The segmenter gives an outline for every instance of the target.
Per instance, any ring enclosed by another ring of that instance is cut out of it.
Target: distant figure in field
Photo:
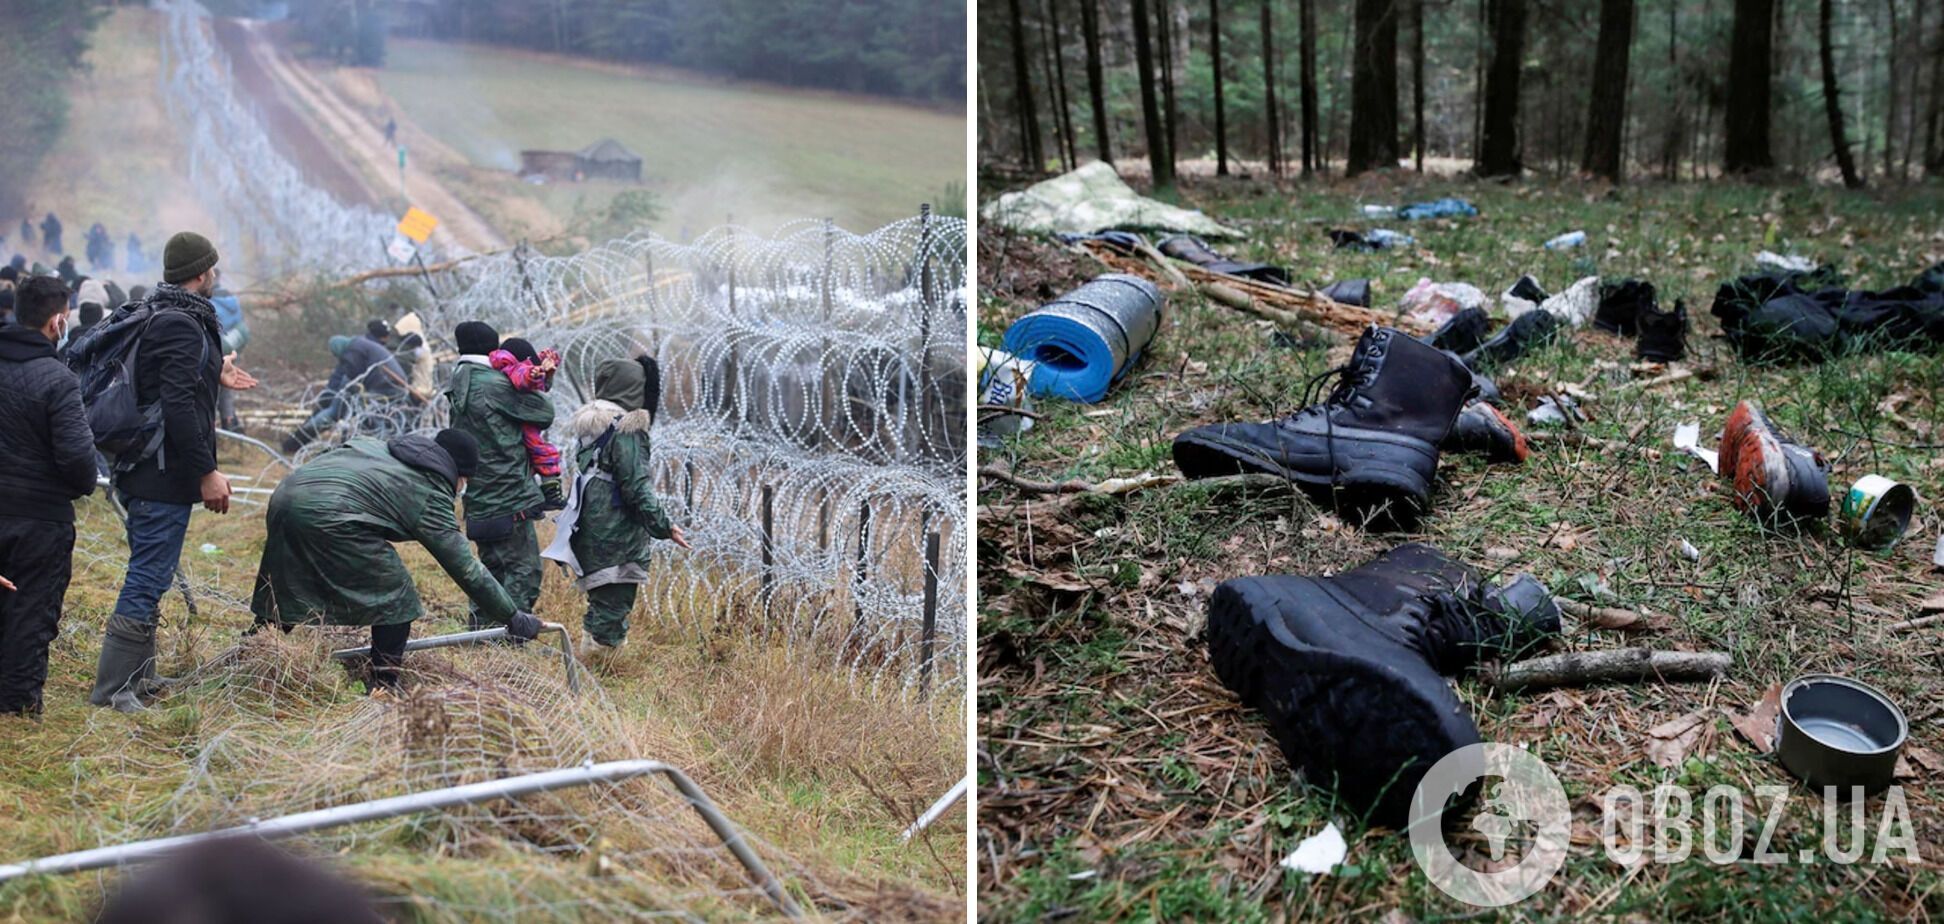
[[[40,226],[44,247],[49,254],[58,254],[63,250],[62,243],[62,224],[51,210],[45,216]]]
[[[107,230],[99,221],[90,227],[86,237],[85,252],[91,268],[96,271],[114,268],[114,244]]]
[[[396,139],[397,125],[395,119],[388,117],[384,130],[385,138],[388,145],[396,146]]]
[[[20,235],[20,243],[24,246],[33,244],[34,238],[33,227],[26,218],[22,218],[19,227]]]
[[[65,284],[71,287],[77,287],[82,278],[75,264],[73,257],[71,255],[62,257],[57,266],[55,271],[61,278]]]

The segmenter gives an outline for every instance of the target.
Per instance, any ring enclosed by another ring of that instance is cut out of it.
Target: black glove
[[[539,486],[544,499],[540,510],[560,510],[565,508],[567,503],[563,495],[563,489],[560,479],[554,478],[540,481]]]
[[[507,622],[507,633],[509,637],[522,641],[533,640],[542,629],[542,623],[535,615],[525,612],[516,612]]]

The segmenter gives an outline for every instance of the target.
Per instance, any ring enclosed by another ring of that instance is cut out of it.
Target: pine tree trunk
[[[1275,90],[1273,29],[1271,5],[1272,0],[1260,0],[1260,30],[1262,41],[1262,51],[1265,97],[1265,116],[1268,168],[1273,175],[1280,176],[1282,171],[1281,146]]]
[[[1143,0],[1132,0],[1133,25],[1142,109],[1143,124],[1154,188],[1158,190],[1173,186],[1172,164],[1168,155],[1154,79],[1154,58],[1150,30],[1151,23],[1147,3]]]
[[[1374,169],[1394,168],[1399,160],[1396,63],[1397,19],[1395,0],[1355,0],[1355,38],[1352,47],[1352,110],[1346,176],[1353,176]]]
[[[1931,176],[1944,176],[1944,6],[1941,6],[1934,40],[1929,53],[1930,63],[1930,100],[1926,119],[1925,172]]]
[[[1016,113],[1019,119],[1024,160],[1029,171],[1035,174],[1043,172],[1046,167],[1032,95],[1029,71],[1025,29],[1019,0],[1008,0],[1012,34]]]
[[[1493,50],[1487,76],[1482,138],[1475,173],[1482,177],[1515,176],[1522,170],[1518,134],[1518,117],[1520,106],[1520,84],[1526,13],[1525,0],[1498,0],[1493,25]]]
[[[1077,138],[1072,124],[1070,100],[1064,68],[1064,57],[1065,39],[1058,14],[1058,9],[1062,0],[1045,0],[1049,19],[1049,44],[1052,50],[1054,65],[1053,79],[1056,92],[1059,120],[1066,157],[1071,167],[1078,167]]]
[[[1634,12],[1634,0],[1601,0],[1601,16],[1587,124],[1586,144],[1581,167],[1584,172],[1618,183],[1623,177],[1622,146]]]
[[[1174,69],[1174,41],[1172,15],[1172,0],[1150,0],[1156,5],[1156,30],[1154,34],[1159,53],[1164,122],[1168,156],[1171,166],[1170,173],[1174,173],[1178,165],[1178,113],[1176,101]]]
[[[1218,164],[1217,176],[1229,176],[1224,103],[1224,85],[1221,46],[1221,18],[1218,0],[1209,0],[1210,55],[1215,113],[1215,129]]]
[[[1107,113],[1104,97],[1097,0],[1081,0],[1087,75],[1095,138],[1101,161],[1110,165],[1113,161]]]
[[[1300,91],[1303,173],[1306,177],[1323,168],[1320,156],[1317,89],[1315,76],[1316,42],[1317,27],[1315,13],[1315,0],[1300,0]]]
[[[1749,173],[1774,168],[1774,159],[1770,144],[1772,46],[1775,0],[1735,0],[1734,17],[1724,111],[1723,171],[1728,174]]]
[[[1669,181],[1677,181],[1681,154],[1684,142],[1683,133],[1685,119],[1678,65],[1678,3],[1668,3],[1668,95],[1671,105],[1663,154],[1663,177]]]
[[[1845,186],[1851,189],[1863,188],[1864,182],[1857,170],[1844,130],[1843,115],[1840,107],[1831,33],[1833,0],[1820,0],[1819,17],[1819,49],[1825,110],[1827,115],[1835,155]]]
[[[1414,44],[1412,57],[1413,79],[1413,143],[1416,173],[1423,174],[1426,142],[1424,119],[1425,95],[1424,76],[1425,62],[1424,9],[1425,0],[1411,0],[1412,6]]]
[[[1057,77],[1055,58],[1057,41],[1050,30],[1047,17],[1041,16],[1039,21],[1042,58],[1040,66],[1049,90],[1049,103],[1053,108],[1051,119],[1056,156],[1060,162],[1062,172],[1070,171],[1076,165],[1071,158],[1071,150],[1066,141],[1062,119],[1062,99]]]
[[[1897,47],[1899,34],[1896,0],[1884,0],[1887,14],[1888,40],[1886,47],[1886,99],[1884,109],[1883,175],[1886,181],[1891,177],[1895,170],[1895,148],[1897,117],[1899,105],[1899,80]]]

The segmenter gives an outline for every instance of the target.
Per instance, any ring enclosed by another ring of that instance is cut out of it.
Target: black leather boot
[[[1550,343],[1559,332],[1560,320],[1546,310],[1533,310],[1520,315],[1496,335],[1463,356],[1464,365],[1473,370],[1480,371],[1497,368],[1509,364],[1527,352]]]
[[[1190,479],[1259,471],[1279,475],[1305,487],[1341,490],[1350,506],[1401,500],[1412,511],[1423,509],[1435,474],[1439,448],[1467,399],[1476,391],[1471,373],[1453,357],[1393,329],[1372,326],[1362,335],[1348,364],[1316,378],[1340,373],[1341,379],[1326,399],[1279,421],[1209,425],[1190,430],[1175,438],[1172,451],[1178,468]]]
[[[1688,319],[1684,301],[1678,299],[1672,311],[1660,311],[1657,306],[1647,306],[1638,317],[1638,338],[1635,351],[1638,358],[1656,362],[1671,362],[1680,360],[1685,356]]]
[[[1625,336],[1634,336],[1639,329],[1640,318],[1648,311],[1658,312],[1655,288],[1650,282],[1628,279],[1621,282],[1601,285],[1600,300],[1592,322],[1599,329]]]
[[[1472,307],[1461,310],[1443,324],[1437,331],[1425,338],[1424,342],[1443,350],[1462,355],[1475,349],[1486,340],[1490,325],[1489,315],[1483,308]]]
[[[1333,789],[1353,811],[1368,811],[1372,823],[1402,827],[1414,789],[1429,767],[1449,752],[1480,741],[1476,727],[1445,678],[1488,658],[1517,655],[1560,630],[1560,615],[1547,590],[1530,576],[1518,575],[1502,586],[1485,585],[1475,570],[1424,544],[1408,543],[1337,577],[1275,576],[1237,578],[1219,585],[1210,599],[1206,636],[1214,672],[1246,705],[1260,711],[1288,761],[1314,785]]]

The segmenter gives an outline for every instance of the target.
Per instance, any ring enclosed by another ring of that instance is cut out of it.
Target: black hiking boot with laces
[[[1347,364],[1312,379],[1312,388],[1333,373],[1341,376],[1326,400],[1278,421],[1207,425],[1184,432],[1173,443],[1176,466],[1190,479],[1253,472],[1275,474],[1305,487],[1343,492],[1341,500],[1352,507],[1401,500],[1409,513],[1424,509],[1436,470],[1440,447],[1475,386],[1472,375],[1456,358],[1394,329],[1373,326],[1365,330]]]
[[[1638,337],[1635,350],[1637,358],[1655,362],[1675,362],[1685,357],[1688,318],[1685,302],[1678,299],[1672,311],[1661,311],[1655,306],[1644,307],[1638,318]]]

